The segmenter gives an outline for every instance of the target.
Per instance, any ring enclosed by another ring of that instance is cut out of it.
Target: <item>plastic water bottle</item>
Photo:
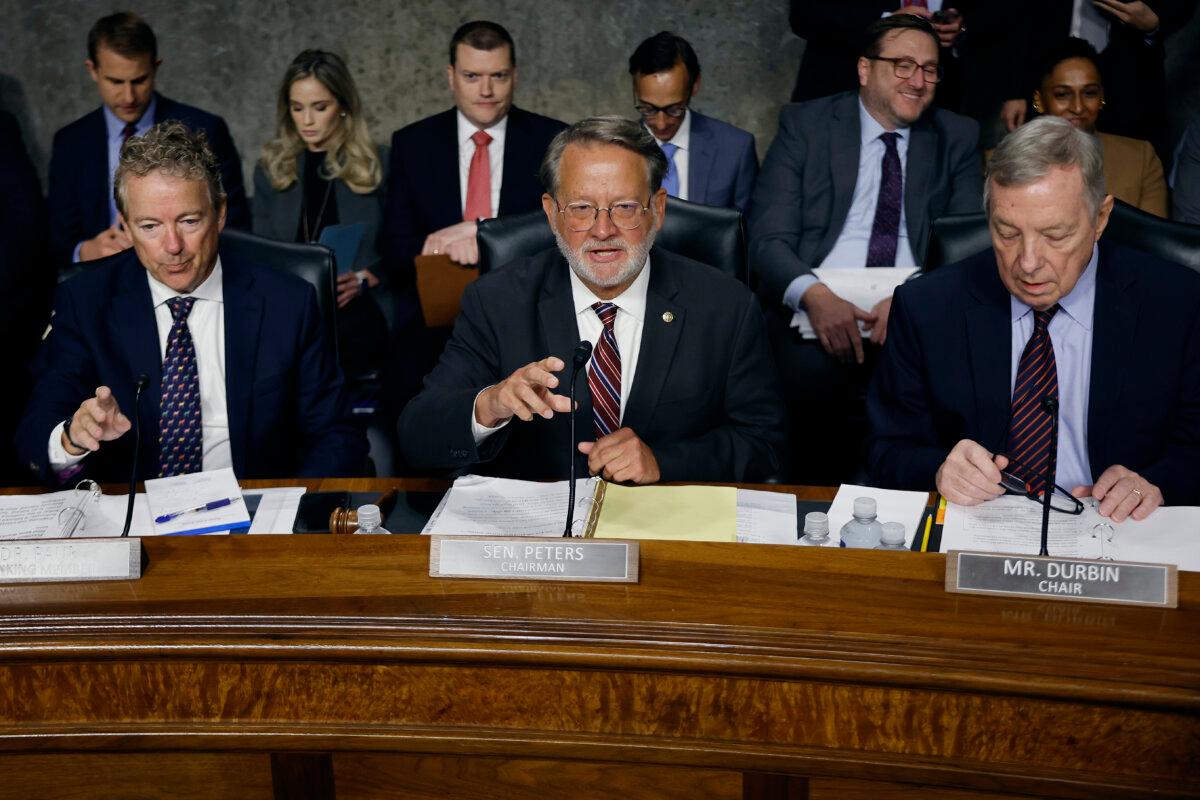
[[[358,528],[353,532],[356,534],[387,534],[390,532],[382,527],[381,512],[377,505],[370,504],[358,507],[357,518]]]
[[[853,518],[841,528],[841,547],[872,549],[880,543],[882,533],[882,526],[876,519],[877,508],[875,499],[870,497],[860,497],[855,499],[853,506]]]
[[[800,538],[799,545],[821,546],[829,541],[829,523],[828,516],[821,512],[810,512],[805,515],[804,521],[803,534]]]
[[[909,549],[905,546],[905,530],[903,524],[895,522],[883,523],[880,544],[874,549],[887,550],[899,550],[901,551]]]

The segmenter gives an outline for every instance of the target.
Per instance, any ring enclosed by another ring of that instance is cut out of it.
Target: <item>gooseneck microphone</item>
[[[1051,507],[1051,498],[1055,489],[1056,465],[1058,450],[1058,429],[1059,425],[1058,406],[1057,396],[1047,395],[1040,402],[1041,409],[1051,416],[1051,429],[1048,454],[1048,461],[1043,492],[1043,510],[1041,532],[1040,556],[1048,556],[1048,532]]]
[[[131,526],[134,507],[139,457],[140,453],[140,400],[143,390],[148,386],[149,380],[145,374],[140,374],[137,379],[135,387],[135,397],[132,422],[134,430],[134,450],[132,460],[127,507],[123,531],[121,537],[128,537]]]
[[[575,444],[576,434],[575,419],[576,401],[575,403],[577,377],[579,373],[591,357],[593,347],[590,341],[583,340],[576,346],[573,357],[569,389],[569,395],[571,404],[569,428],[570,432],[569,473],[569,496],[566,520],[563,537],[572,537],[572,530],[575,502],[576,474],[576,448]]]

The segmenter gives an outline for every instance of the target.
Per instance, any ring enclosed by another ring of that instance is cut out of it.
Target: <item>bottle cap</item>
[[[877,514],[877,507],[875,499],[870,497],[859,497],[854,500],[853,509],[853,516],[858,518],[873,517]]]
[[[887,545],[903,545],[905,541],[905,529],[903,524],[895,522],[887,522],[882,525],[881,543]]]
[[[829,534],[829,522],[827,514],[820,512],[810,512],[805,515],[803,530],[804,534],[818,538]]]
[[[380,527],[381,523],[381,513],[379,507],[373,504],[367,504],[359,507],[357,512],[358,526],[360,530],[372,530]]]

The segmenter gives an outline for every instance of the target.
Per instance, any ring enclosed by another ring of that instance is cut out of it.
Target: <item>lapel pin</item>
[[[665,311],[662,315],[662,319],[664,323],[671,324],[674,320],[674,314],[670,311]]]

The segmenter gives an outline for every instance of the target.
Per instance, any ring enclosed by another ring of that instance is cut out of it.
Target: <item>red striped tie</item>
[[[1012,395],[1012,414],[1009,431],[1007,452],[1010,460],[1019,463],[1017,474],[1028,483],[1032,491],[1039,492],[1044,488],[1052,425],[1051,415],[1042,410],[1041,401],[1047,397],[1058,397],[1056,362],[1048,325],[1060,306],[1056,305],[1045,311],[1035,311],[1035,328],[1022,353]]]
[[[595,434],[598,439],[620,428],[621,374],[621,362],[614,331],[614,323],[618,308],[613,303],[598,303],[591,305],[605,328],[594,349],[590,365],[589,384],[593,403]]]

